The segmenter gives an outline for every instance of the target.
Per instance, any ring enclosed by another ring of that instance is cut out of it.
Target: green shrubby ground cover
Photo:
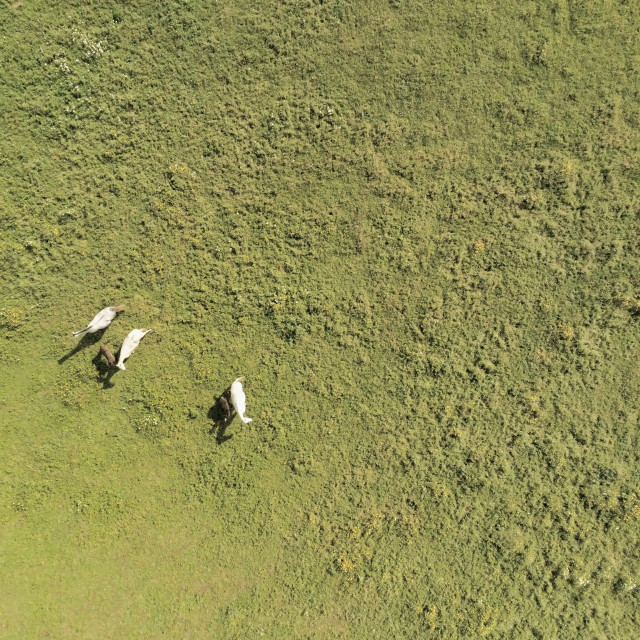
[[[640,496],[638,454],[640,267],[638,198],[640,15],[635,3],[561,0],[539,2],[239,1],[126,2],[4,3],[0,25],[3,129],[0,140],[0,323],[2,456],[0,467],[1,637],[360,638],[632,638],[638,626]],[[238,375],[244,375],[251,424],[216,428],[214,401]],[[131,328],[153,327],[121,372],[111,376],[97,355],[102,342],[116,351]],[[72,340],[100,308],[116,303],[127,308],[103,334]]]

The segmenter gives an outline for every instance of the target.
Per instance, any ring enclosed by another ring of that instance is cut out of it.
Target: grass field
[[[0,258],[0,638],[63,638],[399,638],[630,639],[638,636],[640,580],[640,4],[618,0],[428,0],[96,1],[54,3],[22,0],[0,7]],[[214,401],[237,376],[244,375],[250,423],[216,428]],[[102,342],[116,351],[131,328],[154,328],[115,376],[97,356]],[[72,339],[103,306],[127,305],[103,334]]]

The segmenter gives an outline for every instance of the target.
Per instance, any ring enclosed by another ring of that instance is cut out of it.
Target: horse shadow
[[[60,366],[67,360],[86,348],[94,345],[102,339],[105,329],[103,329],[94,333],[84,334],[75,347],[57,361]]]
[[[207,416],[213,423],[209,433],[215,434],[217,444],[220,445],[233,437],[232,435],[226,435],[226,430],[232,421],[236,414],[230,400],[230,385],[221,395],[213,406],[209,410]]]

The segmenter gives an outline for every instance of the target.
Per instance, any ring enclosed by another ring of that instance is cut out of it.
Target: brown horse
[[[115,358],[111,352],[106,344],[103,344],[100,348],[100,352],[106,359],[109,366],[115,366],[116,362]]]
[[[219,397],[218,402],[222,410],[224,415],[224,419],[225,423],[228,422],[231,417],[231,409],[228,402],[227,398],[223,395]]]

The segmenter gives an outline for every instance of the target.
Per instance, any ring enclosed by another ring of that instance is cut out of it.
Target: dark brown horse
[[[219,397],[218,402],[223,412],[224,418],[225,423],[228,422],[231,417],[231,409],[228,401],[226,397],[223,395]]]

